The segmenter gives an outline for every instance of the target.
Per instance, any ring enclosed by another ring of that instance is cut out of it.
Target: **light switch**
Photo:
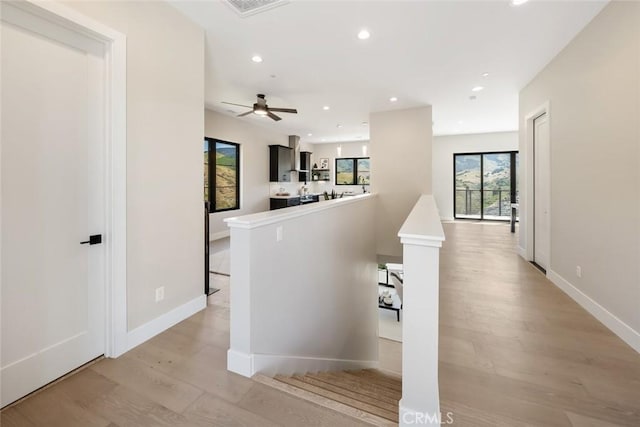
[[[276,231],[276,241],[278,241],[278,242],[283,240],[283,230],[282,226],[277,226]]]

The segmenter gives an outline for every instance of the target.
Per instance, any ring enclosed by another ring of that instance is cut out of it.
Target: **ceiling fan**
[[[252,110],[238,115],[237,117],[242,117],[248,115],[252,113],[263,116],[267,116],[276,121],[282,120],[280,119],[282,118],[272,113],[275,112],[292,113],[297,114],[297,110],[290,108],[273,108],[268,106],[264,94],[257,94],[257,102],[253,104],[253,107],[245,105],[238,104],[226,102],[221,102],[225,104],[249,108],[252,108]]]

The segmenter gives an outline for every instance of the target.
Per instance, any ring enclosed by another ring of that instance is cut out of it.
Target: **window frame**
[[[359,186],[363,185],[370,186],[370,176],[371,172],[370,167],[370,157],[342,157],[338,158],[335,158],[334,165],[335,165],[334,180],[335,185],[346,186],[344,185]],[[351,160],[353,163],[353,177],[356,183],[350,184],[344,184],[338,183],[338,160]],[[369,170],[367,171],[369,174],[369,183],[361,184],[357,182],[358,172],[358,161],[364,159],[369,160]]]
[[[509,222],[510,218],[491,219],[485,218],[484,209],[484,155],[506,154],[510,154],[510,195],[511,203],[516,203],[518,189],[517,184],[516,156],[519,155],[519,150],[508,150],[506,151],[467,152],[453,153],[453,216],[455,220],[490,221],[502,221]],[[458,217],[457,211],[456,182],[456,156],[480,156],[480,218],[466,217]],[[509,213],[509,217],[512,215]]]
[[[209,205],[209,212],[212,213],[225,212],[241,209],[240,202],[241,160],[241,155],[240,144],[215,138],[205,137],[204,140],[208,145],[208,174],[209,200],[205,200]],[[234,146],[236,151],[236,167],[235,165],[236,179],[235,186],[236,188],[235,207],[221,209],[217,209],[216,202],[216,188],[217,166],[214,153],[216,152],[217,143]]]

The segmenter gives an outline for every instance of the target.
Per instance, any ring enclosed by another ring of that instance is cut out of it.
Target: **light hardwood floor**
[[[445,223],[446,240],[441,256],[440,393],[443,412],[452,411],[455,425],[466,426],[640,426],[640,356],[571,300],[515,253],[516,239],[505,224]],[[229,342],[228,278],[212,275],[221,291],[211,296],[208,308],[115,360],[102,360],[2,412],[0,422],[2,426],[273,426],[355,426],[364,424],[360,421],[226,371],[226,352]],[[399,343],[380,340],[380,367],[390,371],[401,372],[401,347]]]
[[[440,394],[443,410],[451,410],[459,424],[475,426],[517,425],[563,426],[640,426],[640,355],[628,346],[544,277],[537,269],[516,255],[517,234],[509,234],[507,225],[491,223],[483,224],[457,222],[444,225],[447,240],[441,252],[440,333]]]

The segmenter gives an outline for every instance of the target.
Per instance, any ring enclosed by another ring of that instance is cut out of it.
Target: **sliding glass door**
[[[481,219],[482,215],[482,201],[481,195],[482,191],[481,166],[481,155],[462,155],[454,154],[455,162],[455,218],[466,218]]]
[[[485,153],[454,154],[454,218],[504,220],[509,220],[511,211],[510,204],[517,201],[517,187],[516,178],[517,152],[493,152]]]

